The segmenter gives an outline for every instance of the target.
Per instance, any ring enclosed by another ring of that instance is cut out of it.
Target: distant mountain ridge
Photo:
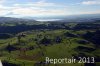
[[[98,21],[99,20],[100,22],[100,14],[87,14],[83,15],[79,15],[67,16],[61,21],[63,22],[91,22]]]
[[[36,20],[32,19],[31,20],[29,19],[15,18],[9,17],[0,17],[0,23],[13,23],[26,22],[36,22]]]
[[[54,21],[67,22],[91,22],[96,20],[100,20],[100,14],[84,14],[82,15],[75,15],[61,16],[52,16],[38,17],[24,17],[22,18],[29,19],[33,19],[33,18],[38,21],[38,20],[41,21],[53,21],[54,19]]]
[[[23,22],[21,23],[30,22],[38,22],[38,20],[42,21],[43,19],[46,23],[46,21],[50,21],[53,22],[53,20],[59,22],[89,22],[100,21],[100,14],[85,14],[83,15],[77,15],[63,16],[54,16],[50,17],[52,16],[49,16],[45,17],[47,16],[43,17],[26,17],[20,18],[6,17],[0,17],[0,23],[6,23],[4,22],[9,23],[9,22],[12,23],[16,23],[20,22],[18,23]]]

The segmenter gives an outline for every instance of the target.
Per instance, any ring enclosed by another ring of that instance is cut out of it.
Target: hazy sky
[[[100,14],[100,0],[0,0],[0,16],[6,16],[17,17],[32,16],[53,16],[68,15],[83,14]]]

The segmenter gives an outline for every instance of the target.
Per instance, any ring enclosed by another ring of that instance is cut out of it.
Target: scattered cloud
[[[15,9],[11,12],[14,14],[28,16],[41,15],[65,15],[66,13],[66,11],[62,10],[57,10],[51,9],[53,10],[49,9],[51,10],[41,9],[36,9],[24,8],[20,8],[18,9],[19,8]]]
[[[5,15],[9,16],[7,15],[13,15],[18,16],[16,15],[27,16],[33,16],[40,15],[38,16],[46,15],[50,16],[48,15],[66,15],[81,14],[89,14],[100,13],[100,9],[99,11],[96,11],[99,9],[94,8],[97,10],[94,11],[88,11],[88,10],[85,12],[81,10],[76,10],[81,8],[79,7],[81,6],[77,6],[80,4],[89,5],[99,5],[100,4],[100,0],[84,0],[83,2],[76,4],[72,3],[74,4],[71,3],[70,5],[66,5],[61,3],[61,4],[57,2],[58,3],[52,2],[50,2],[46,0],[37,0],[33,1],[31,0],[27,2],[21,2],[20,4],[20,0],[9,0],[11,1],[5,0],[0,0],[0,16]],[[80,8],[75,8],[78,7]],[[84,9],[86,8],[85,6]],[[21,0],[23,1],[25,1],[23,0]],[[28,0],[25,0],[26,1]],[[11,3],[13,4],[10,4]],[[74,6],[76,7],[73,7]]]
[[[88,1],[84,1],[80,4],[89,5],[96,5],[100,4],[100,0],[90,0]]]
[[[32,4],[32,2],[21,4],[17,4],[15,3],[11,6],[6,6],[0,5],[0,13],[1,11],[0,15],[4,15],[11,13],[11,14],[16,15],[30,16],[39,15],[66,15],[66,9],[65,11],[66,7],[64,6],[59,4],[47,2],[44,0],[39,0],[41,1],[33,2]],[[56,7],[56,9],[56,10],[53,8],[52,7]],[[51,9],[48,8],[50,8],[51,6]],[[59,8],[61,9],[57,9],[58,8]],[[61,8],[59,7],[63,7]],[[2,13],[3,14],[1,14],[1,13]]]
[[[48,2],[45,1],[47,0],[39,0],[41,1],[34,2],[30,2],[22,4],[17,4],[17,3],[13,5],[16,6],[22,6],[35,7],[67,7],[67,6],[54,3]]]
[[[4,0],[0,0],[0,4],[4,3],[6,1]]]
[[[0,9],[0,16],[4,16],[8,14],[9,12],[9,11],[4,9]]]

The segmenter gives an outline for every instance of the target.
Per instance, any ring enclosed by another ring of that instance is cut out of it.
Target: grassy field
[[[1,39],[0,42],[0,59],[5,62],[9,64],[14,64],[20,66],[41,66],[38,64],[42,64],[39,62],[43,62],[45,61],[45,57],[56,58],[66,58],[66,57],[68,58],[75,57],[75,58],[83,56],[81,57],[92,57],[99,58],[100,56],[100,49],[95,47],[95,45],[91,42],[85,42],[86,40],[81,35],[85,34],[86,32],[86,30],[82,31],[81,30],[77,31],[63,29],[59,29],[57,30],[36,30],[23,32],[18,34],[18,35],[25,34],[25,35],[20,37],[16,36],[13,37],[8,39]],[[45,64],[45,66],[84,66],[84,63],[70,63],[72,64],[65,63],[67,64]],[[100,63],[99,62],[95,62],[96,66],[100,66]],[[85,41],[82,43],[78,41],[80,41]],[[67,33],[71,33],[71,35],[69,34]],[[77,60],[78,62],[78,59]]]

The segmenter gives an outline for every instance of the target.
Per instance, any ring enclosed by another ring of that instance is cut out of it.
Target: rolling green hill
[[[54,29],[38,29],[26,31],[24,31],[14,34],[13,33],[11,37],[3,38],[3,40],[1,36],[0,43],[0,58],[5,66],[42,66],[40,65],[45,66],[91,66],[91,64],[89,65],[85,63],[77,63],[79,61],[79,57],[94,57],[95,59],[95,63],[93,63],[93,65],[98,66],[100,65],[100,44],[99,46],[100,32],[99,27],[98,25],[95,29],[93,24],[91,25],[90,23],[89,25],[83,24],[85,25],[74,23],[76,24],[71,23],[67,24],[63,23],[68,26],[69,26],[70,29],[64,28],[65,29],[60,28]],[[76,59],[76,63],[56,64],[45,63],[45,59],[46,57],[53,58],[58,58],[56,59],[63,58],[69,58],[74,57]],[[53,24],[53,26],[62,26],[59,24]],[[77,28],[80,27],[81,25],[81,28]],[[5,33],[4,36],[6,36]],[[92,27],[91,29],[89,28]],[[88,27],[89,26],[91,27]],[[87,28],[84,28],[85,27]]]

